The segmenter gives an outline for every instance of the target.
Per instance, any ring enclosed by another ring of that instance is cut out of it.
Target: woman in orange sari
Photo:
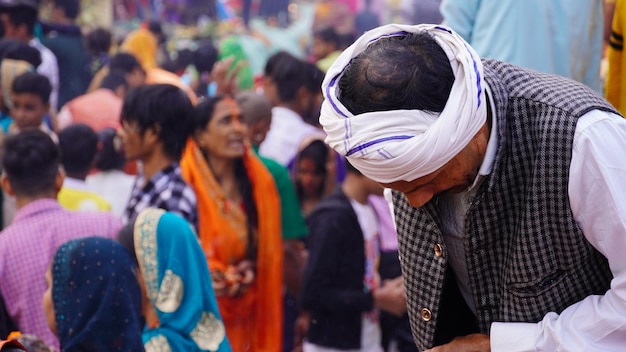
[[[252,151],[246,139],[246,126],[240,122],[240,110],[235,101],[228,97],[216,97],[204,101],[196,106],[194,138],[188,143],[181,162],[182,175],[194,189],[198,198],[199,232],[200,241],[207,258],[227,335],[234,351],[275,352],[281,351],[282,325],[282,251],[280,219],[280,202],[272,177]]]

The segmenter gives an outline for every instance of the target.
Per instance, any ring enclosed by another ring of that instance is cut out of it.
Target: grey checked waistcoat
[[[593,108],[615,112],[613,108],[593,91],[569,79],[532,72],[495,60],[484,60],[485,78],[491,89],[496,110],[499,144],[492,173],[482,185],[473,201],[465,221],[465,249],[472,293],[475,301],[479,331],[488,334],[491,322],[538,322],[549,312],[559,312],[591,294],[602,294],[608,290],[612,276],[606,259],[588,243],[572,216],[568,195],[568,184],[573,138],[578,118]],[[412,208],[401,193],[394,192],[394,202],[399,238],[401,263],[407,291],[409,313],[414,337],[420,350],[433,346],[447,264],[447,254],[437,213],[436,198],[420,208]]]

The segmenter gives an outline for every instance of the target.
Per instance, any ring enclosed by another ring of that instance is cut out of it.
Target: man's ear
[[[124,99],[125,95],[127,91],[127,87],[123,86],[125,85],[121,85],[115,89],[114,94],[119,97],[119,98]]]
[[[309,90],[304,86],[300,86],[302,87],[299,87],[296,94],[298,106],[302,107],[306,107],[310,105],[309,104],[311,98],[311,94]]]
[[[2,174],[0,177],[0,184],[1,186],[3,191],[11,196],[14,196],[14,192],[6,174]]]
[[[155,144],[161,141],[160,140],[159,136],[161,127],[159,125],[155,125],[145,130],[142,137],[145,144]]]
[[[55,193],[61,192],[60,191],[62,187],[66,174],[63,168],[61,167],[59,167],[57,174],[55,178],[55,182],[54,187]]]

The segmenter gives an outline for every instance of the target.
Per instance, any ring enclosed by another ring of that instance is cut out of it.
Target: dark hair
[[[100,87],[114,91],[121,86],[128,88],[128,83],[126,79],[123,71],[113,70],[115,71],[109,71],[109,73],[105,76],[101,82]]]
[[[308,80],[312,72],[306,69],[309,67],[306,62],[292,56],[290,57],[284,56],[272,70],[271,78],[275,85],[276,85],[279,99],[283,102],[291,102],[296,99],[298,90],[303,86],[307,86]]]
[[[159,44],[163,44],[166,40],[166,36],[164,32],[161,24],[160,21],[156,20],[149,20],[146,24],[147,29],[156,37]]]
[[[339,34],[338,37],[338,49],[340,50],[344,50],[352,44],[355,40],[356,39],[354,34],[352,33],[345,33],[343,34]]]
[[[320,175],[325,180],[320,185],[318,190],[316,190],[321,197],[325,187],[326,177],[328,171],[326,165],[329,155],[329,150],[322,140],[316,139],[312,141],[298,153],[295,164],[293,166],[296,170],[296,174],[299,166],[299,161],[303,159],[309,159],[313,162],[316,174]],[[296,179],[294,183],[298,197],[301,203],[304,199],[304,192],[301,185]]]
[[[43,195],[54,190],[56,178],[61,160],[60,150],[51,138],[45,133],[38,129],[27,129],[17,134],[7,136],[3,143],[2,154],[2,167],[7,176],[13,190],[18,195],[27,196],[31,197]]]
[[[175,61],[179,69],[184,69],[191,65],[193,62],[194,56],[194,52],[190,49],[187,48],[177,51]]]
[[[193,53],[193,58],[192,62],[197,71],[201,73],[206,72],[211,72],[214,65],[218,58],[218,51],[211,41],[207,41],[200,44],[197,49]]]
[[[149,129],[153,129],[162,143],[165,154],[170,157],[179,160],[187,140],[193,129],[194,112],[192,104],[186,94],[178,87],[168,84],[156,84],[137,87],[132,89],[126,94],[122,108],[121,121],[136,122],[142,134]]]
[[[137,69],[143,69],[141,65],[135,56],[131,54],[123,52],[125,53],[120,53],[116,54],[110,58],[108,66],[111,71],[117,70],[121,71],[125,73],[130,73]]]
[[[455,78],[447,57],[444,51],[428,33],[412,33],[406,35],[381,39],[372,44],[349,64],[339,81],[340,99],[344,106],[354,114],[360,114],[366,112],[405,109],[415,109],[438,113],[442,111],[445,105]]]
[[[179,71],[179,67],[176,61],[175,60],[167,59],[166,60],[166,61],[160,64],[160,68],[164,70],[172,73],[176,73]]]
[[[80,11],[80,4],[79,0],[53,0],[55,7],[59,7],[63,10],[66,17],[71,19],[75,19],[77,18]]]
[[[340,38],[338,34],[334,29],[333,27],[325,27],[314,32],[313,37],[322,41],[322,42],[335,45],[338,48],[340,44]]]
[[[32,65],[35,69],[41,64],[42,60],[41,55],[39,50],[31,46],[16,39],[5,38],[5,39],[0,40],[0,57],[10,59],[25,61]]]
[[[303,62],[303,74],[304,84],[308,90],[312,93],[321,93],[321,88],[324,77],[324,72],[320,69],[314,64],[309,62]]]
[[[98,138],[101,144],[101,148],[96,160],[96,166],[100,171],[118,170],[122,170],[126,163],[124,155],[121,151],[116,148],[115,142],[118,137],[115,129],[108,127],[110,128],[105,128],[98,133]]]
[[[283,60],[298,60],[296,57],[285,51],[279,51],[268,58],[264,67],[264,75],[271,78],[278,67],[280,67]]]
[[[52,88],[50,83],[47,77],[37,73],[31,72],[26,72],[16,77],[12,83],[12,90],[14,94],[30,93],[39,96],[43,103],[48,104]]]
[[[160,21],[156,20],[148,20],[146,24],[148,30],[154,34],[158,35],[162,35],[163,33],[162,25],[161,25]]]
[[[9,21],[13,26],[18,27],[23,24],[26,28],[28,35],[32,36],[34,33],[34,29],[36,24],[38,20],[38,10],[30,6],[23,5],[19,5],[14,7],[1,9],[0,12],[8,14]]]
[[[351,164],[347,158],[345,158],[344,161],[346,172],[358,175],[362,175],[362,173]]]
[[[61,130],[58,135],[59,145],[61,152],[63,166],[68,175],[78,175],[88,173],[92,167],[97,155],[98,150],[98,136],[92,128],[82,123],[74,123]]]
[[[110,49],[112,42],[112,33],[108,30],[104,28],[96,28],[87,34],[85,38],[86,48],[92,55],[97,55],[103,53],[108,53]]]
[[[129,220],[129,223],[122,227],[119,231],[117,236],[117,240],[128,252],[134,260],[135,264],[139,265],[137,257],[135,250],[134,237],[134,226],[136,218]]]
[[[248,224],[248,238],[247,257],[252,260],[256,260],[256,252],[257,242],[254,235],[255,231],[258,227],[258,214],[253,192],[253,186],[247,173],[247,171],[242,158],[235,160],[235,176],[237,184],[243,200],[244,210],[246,213]],[[216,96],[204,100],[195,107],[194,120],[195,130],[204,130],[211,120],[217,104],[227,97],[223,96]]]
[[[225,96],[219,96],[209,97],[203,100],[198,104],[194,107],[193,123],[193,127],[194,131],[197,131],[205,129],[212,118],[216,106],[219,101],[225,99]]]

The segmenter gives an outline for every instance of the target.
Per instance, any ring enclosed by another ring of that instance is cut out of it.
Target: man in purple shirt
[[[28,130],[5,138],[3,145],[2,165],[3,173],[0,182],[5,192],[16,197],[18,211],[12,223],[0,233],[0,304],[0,330],[0,339],[5,338],[10,329],[18,329],[22,332],[36,335],[49,345],[59,348],[58,340],[48,327],[41,303],[43,294],[46,290],[45,273],[57,248],[66,241],[76,238],[97,235],[113,238],[121,226],[121,220],[109,213],[95,212],[72,212],[63,209],[56,200],[58,192],[63,184],[64,173],[60,167],[60,152],[57,146],[47,134],[38,130]]]

